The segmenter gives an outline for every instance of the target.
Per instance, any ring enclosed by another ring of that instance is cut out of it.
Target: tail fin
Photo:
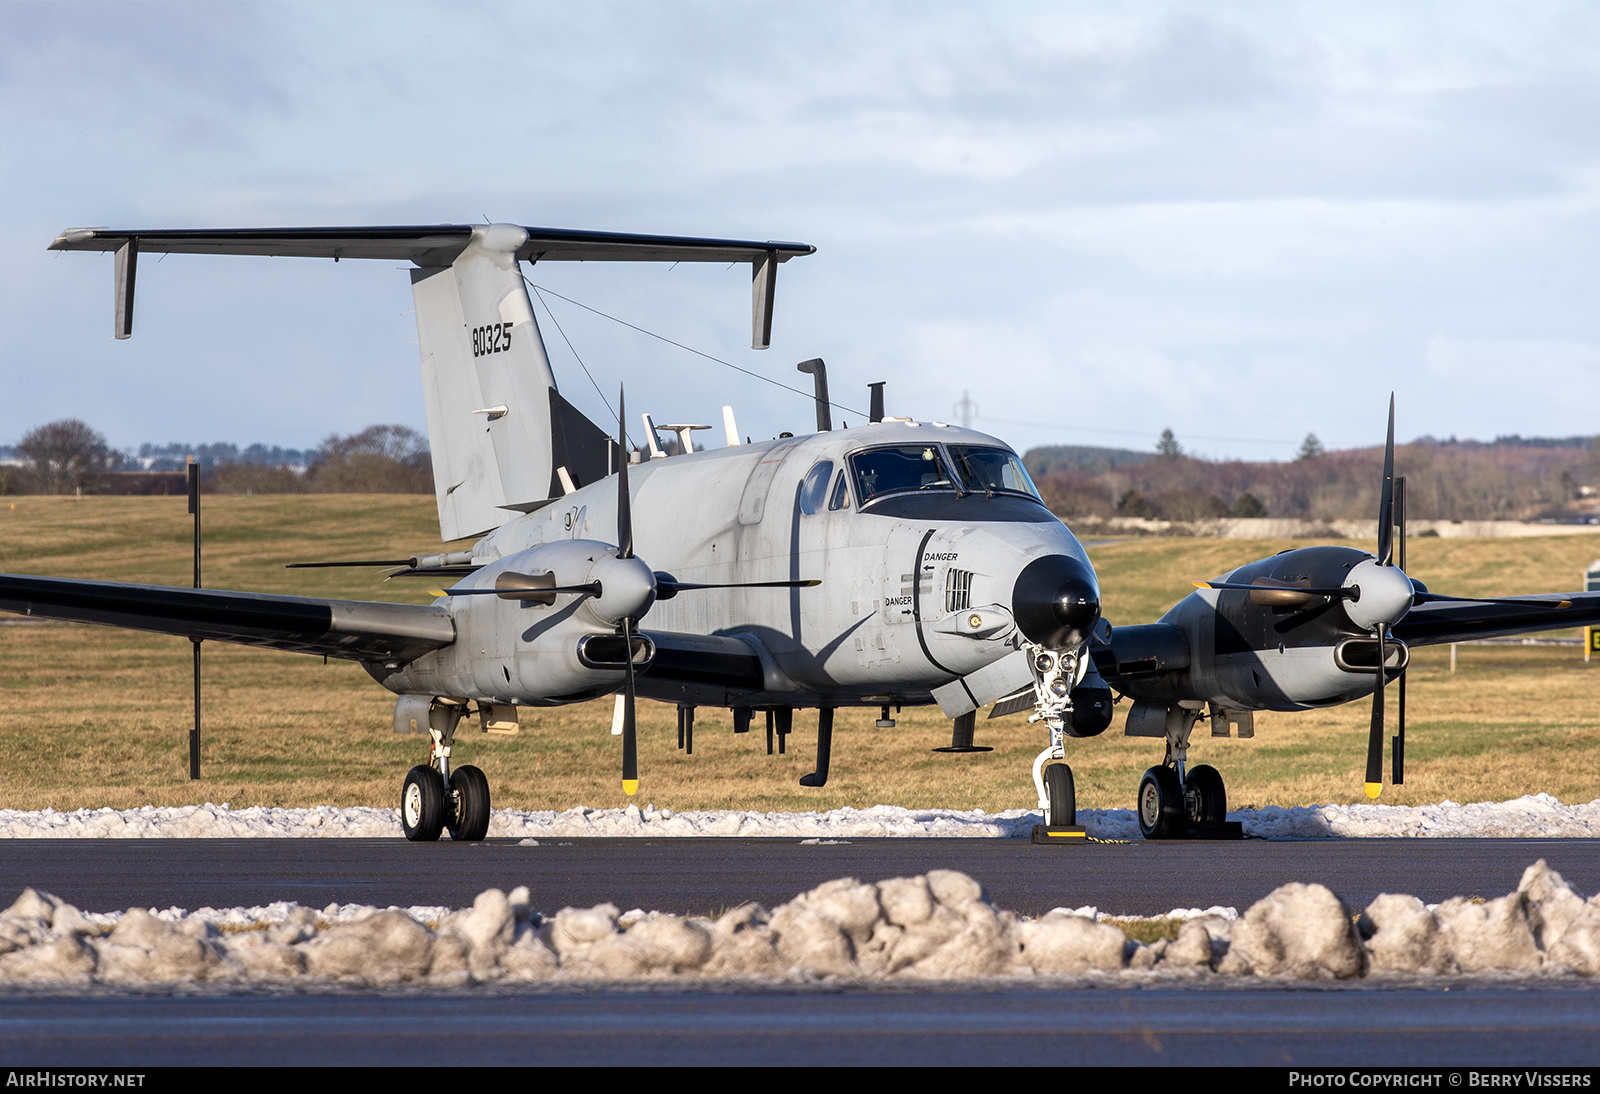
[[[611,449],[608,433],[592,423],[559,395],[516,255],[527,241],[527,230],[510,224],[474,227],[471,240],[449,265],[424,267],[411,272],[422,360],[422,372],[442,539],[449,540],[481,534],[502,524],[514,512],[530,512],[563,493],[558,468],[564,467],[575,484],[584,485],[610,473]]]
[[[518,266],[519,261],[750,262],[752,273],[752,346],[769,345],[776,267],[790,258],[815,253],[810,244],[601,232],[495,225],[126,230],[101,228],[67,229],[50,245],[53,250],[116,251],[116,337],[131,335],[136,258],[139,252],[256,255],[409,260],[418,267],[412,274],[442,539],[466,538],[499,527],[512,512],[528,512],[563,494],[562,472],[579,487],[610,474],[614,457],[609,432],[596,426],[559,395]]]

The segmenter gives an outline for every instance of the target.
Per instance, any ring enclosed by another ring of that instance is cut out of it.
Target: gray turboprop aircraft
[[[751,262],[754,347],[768,346],[777,266],[814,250],[806,245],[494,226],[63,232],[52,249],[115,251],[115,336],[129,337],[139,251],[410,260],[442,540],[475,539],[472,549],[395,561],[407,575],[460,578],[430,606],[412,606],[0,574],[0,610],[353,659],[396,695],[395,729],[428,734],[431,753],[403,781],[401,819],[409,840],[482,840],[491,814],[488,783],[480,769],[449,763],[462,717],[477,716],[483,729],[515,725],[519,707],[564,704],[616,693],[624,791],[638,790],[635,695],[677,704],[682,743],[690,750],[696,706],[731,707],[737,733],[762,711],[783,742],[797,707],[818,710],[817,765],[803,785],[826,784],[836,707],[889,706],[938,703],[955,724],[951,751],[971,751],[976,710],[995,702],[991,716],[1030,708],[1049,734],[1032,773],[1049,829],[1075,825],[1075,793],[1063,741],[1100,733],[1111,723],[1112,685],[1134,699],[1127,732],[1167,739],[1167,760],[1146,773],[1139,792],[1140,826],[1151,839],[1210,833],[1226,812],[1224,784],[1211,767],[1186,768],[1189,733],[1209,707],[1213,732],[1249,734],[1253,709],[1306,709],[1375,693],[1374,733],[1381,782],[1382,685],[1404,670],[1404,644],[1580,625],[1600,619],[1600,595],[1469,602],[1434,596],[1392,564],[1389,531],[1376,558],[1343,547],[1307,548],[1244,567],[1186,599],[1159,623],[1113,629],[1101,616],[1097,577],[1076,537],[1045,508],[1014,451],[984,433],[884,416],[877,384],[868,426],[833,432],[823,363],[798,366],[815,377],[817,433],[742,445],[726,410],[727,447],[692,453],[690,426],[676,426],[679,455],[631,464],[620,405],[615,440],[559,395],[520,270],[524,260]],[[1392,524],[1392,418],[1382,527]],[[650,455],[662,455],[647,416]]]

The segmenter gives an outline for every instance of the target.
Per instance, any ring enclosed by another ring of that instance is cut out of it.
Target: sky
[[[749,268],[553,264],[527,271],[538,285],[782,384],[809,389],[795,362],[824,357],[835,402],[865,412],[868,381],[887,381],[888,413],[951,422],[969,392],[977,426],[1010,442],[1151,448],[1165,427],[1193,454],[1287,460],[1310,431],[1331,448],[1381,444],[1388,393],[1396,392],[1399,437],[1600,434],[1592,387],[1600,376],[1600,5],[1522,3],[1066,3],[0,4],[0,444],[52,419],[81,417],[119,448],[166,441],[262,443],[301,448],[384,421],[425,428],[409,279],[393,263],[148,255],[140,262],[134,338],[113,341],[110,256],[45,250],[66,227],[160,228],[473,222],[804,241],[818,252],[781,267],[772,348],[749,350]],[[812,428],[810,400],[550,298],[537,311],[563,393],[603,423],[602,389],[663,420],[718,423],[724,402],[753,437]]]

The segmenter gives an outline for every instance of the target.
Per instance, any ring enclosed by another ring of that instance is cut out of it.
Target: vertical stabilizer
[[[449,266],[424,267],[412,273],[441,536],[447,541],[480,534],[499,526],[516,512],[533,510],[553,496],[552,395],[556,386],[515,254],[527,240],[527,230],[510,224],[474,227],[471,241]]]

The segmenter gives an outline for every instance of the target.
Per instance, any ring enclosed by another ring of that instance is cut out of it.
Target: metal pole
[[[194,725],[189,736],[189,773],[191,781],[200,779],[201,683],[201,639],[192,638],[193,666]],[[199,466],[191,455],[187,467],[188,503],[189,512],[193,517],[193,588],[202,588],[201,555],[201,526],[200,509]]]

